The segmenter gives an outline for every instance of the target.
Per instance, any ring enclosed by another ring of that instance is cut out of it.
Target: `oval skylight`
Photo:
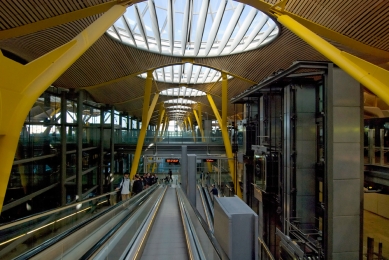
[[[187,106],[178,105],[174,105],[174,106],[165,107],[168,109],[193,109],[191,107]]]
[[[243,52],[255,49],[275,39],[279,32],[278,26],[265,14],[251,6],[230,0],[149,0],[130,6],[126,11],[124,15],[109,28],[108,34],[123,43],[142,49],[162,54],[183,57],[212,57]]]
[[[172,96],[191,97],[203,96],[207,94],[206,93],[202,91],[196,89],[188,88],[184,86],[183,87],[173,88],[167,89],[160,92],[160,95]]]
[[[189,111],[181,110],[171,110],[167,112],[170,113],[177,113],[184,114],[188,112]]]
[[[181,64],[162,67],[154,70],[153,75],[155,80],[161,82],[183,84],[201,84],[215,82],[220,78],[221,72],[210,68],[197,65],[194,65],[190,63],[184,63],[186,64]],[[145,73],[138,75],[139,77],[146,78],[148,73]],[[233,78],[229,74],[227,77],[228,79]]]
[[[173,99],[165,101],[165,103],[170,104],[184,105],[187,104],[195,104],[196,102],[192,100],[180,98],[176,98],[178,99]]]

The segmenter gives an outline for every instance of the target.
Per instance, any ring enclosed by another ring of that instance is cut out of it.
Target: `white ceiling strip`
[[[193,64],[189,63],[185,64],[186,68],[187,82],[185,83],[190,84],[190,81],[192,76],[193,68]]]
[[[241,3],[239,3],[234,12],[223,34],[223,37],[220,42],[217,51],[217,55],[220,55],[224,49],[232,34],[236,26],[243,11],[245,5]]]
[[[220,3],[216,16],[214,20],[209,34],[208,39],[205,50],[205,56],[207,56],[208,55],[215,40],[217,33],[218,29],[219,29],[222,18],[227,4],[227,0],[221,0]]]
[[[181,33],[181,55],[184,56],[188,37],[188,28],[190,25],[189,23],[191,14],[190,10],[191,2],[193,1],[186,1],[186,3],[183,17]]]
[[[261,20],[257,23],[248,37],[245,41],[245,42],[242,47],[242,50],[245,50],[252,42],[254,38],[255,38],[266,23],[268,21],[269,17],[266,17],[268,16],[262,14],[262,16]]]
[[[133,41],[135,46],[137,46],[137,44],[133,35],[133,34],[132,30],[131,30],[126,18],[123,16],[121,16],[122,23],[123,23],[125,28],[124,28],[127,32],[129,36],[129,38]]]
[[[148,0],[148,4],[151,22],[152,24],[152,29],[157,46],[160,53],[162,52],[161,45],[161,39],[160,35],[158,22],[156,10],[154,0]]]
[[[209,74],[211,69],[210,68],[206,68],[204,72],[203,77],[202,83],[206,83],[205,82]]]
[[[197,56],[201,46],[202,38],[204,31],[204,29],[208,12],[209,0],[203,0],[202,3],[198,19],[197,27],[194,45],[194,56]]]
[[[254,48],[256,48],[260,46],[263,41],[267,38],[274,29],[276,26],[276,24],[275,23],[271,23],[269,26],[269,28],[264,32],[263,33],[260,37]]]
[[[230,47],[230,53],[235,49],[242,40],[252,23],[254,19],[258,12],[258,10],[252,7],[249,13],[245,19],[243,23],[240,27],[238,32],[235,37]]]
[[[141,34],[141,36],[143,39],[147,47],[148,50],[149,48],[146,35],[145,32],[143,24],[143,19],[142,19],[137,5],[135,5],[135,14],[137,22],[137,25]]]
[[[173,54],[174,44],[174,21],[173,23],[174,11],[173,0],[168,0],[168,10],[167,14],[168,26],[169,42],[170,50],[171,54]]]

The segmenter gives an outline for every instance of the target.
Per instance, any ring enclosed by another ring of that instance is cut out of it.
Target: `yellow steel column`
[[[233,182],[235,186],[236,195],[242,199],[242,195],[241,190],[238,183],[235,183],[235,170],[234,159],[232,151],[232,147],[230,141],[227,128],[227,125],[222,125],[222,121],[220,115],[212,98],[210,94],[207,94],[207,97],[215,115],[218,120],[219,124],[220,127],[222,131],[222,135],[226,151],[226,155],[228,159],[228,161],[230,172],[231,177]],[[222,91],[224,91],[223,88]]]
[[[363,85],[383,100],[387,104],[389,104],[389,71],[383,69],[373,64],[338,49],[328,42],[299,23],[287,15],[277,14],[279,22],[298,36],[316,50],[322,54]]]
[[[192,133],[194,143],[195,142],[196,142],[195,134],[191,118],[189,117],[188,116],[188,120],[190,128]]]
[[[198,113],[197,114],[198,110],[197,112],[194,108],[193,110],[196,120],[197,121],[200,132],[202,138],[202,142],[205,142],[204,133],[203,128],[202,130],[202,126],[201,113],[200,112]]]
[[[38,97],[96,41],[126,10],[126,7],[118,5],[113,7],[78,35],[71,41],[63,45],[41,57],[25,65],[20,64],[3,56],[0,51],[0,156],[1,160],[0,167],[0,213],[2,207],[10,173],[16,150],[19,139],[20,130],[29,111]]]
[[[158,135],[162,122],[165,112],[165,109],[162,102],[160,105],[159,111],[159,115],[158,119],[157,128],[155,133],[154,142],[156,142],[158,137]]]
[[[133,179],[134,176],[137,172],[138,167],[140,158],[142,151],[144,140],[146,135],[146,131],[148,126],[148,120],[149,108],[151,92],[153,79],[152,70],[148,71],[147,72],[147,76],[145,86],[145,91],[143,104],[142,119],[142,124],[138,139],[137,145],[132,165],[130,173],[130,179]],[[155,108],[150,108],[151,111]]]
[[[204,130],[202,116],[202,108],[201,104],[198,104],[198,115],[200,130],[200,132],[202,136],[202,142],[205,142]]]

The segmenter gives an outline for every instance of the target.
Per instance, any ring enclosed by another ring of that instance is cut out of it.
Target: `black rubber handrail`
[[[84,260],[88,259],[104,245],[112,236],[112,235],[116,233],[116,231],[120,229],[122,225],[126,223],[127,220],[133,216],[139,207],[141,205],[132,205],[129,209],[129,214],[118,223],[105,235],[79,259]],[[152,191],[155,191],[157,186],[160,186],[158,185],[154,185],[151,187]],[[152,193],[153,192],[148,192],[147,197]]]
[[[51,246],[59,242],[63,239],[77,231],[96,220],[102,216],[122,205],[125,202],[121,202],[92,217],[64,232],[44,242],[40,245],[20,255],[14,259],[18,260],[25,259],[29,259],[34,256],[41,252],[42,252]],[[134,201],[130,201],[128,202],[135,205],[140,206],[143,202],[154,190],[157,185],[152,185],[155,187],[152,189],[146,189],[144,194],[141,193],[134,197]]]

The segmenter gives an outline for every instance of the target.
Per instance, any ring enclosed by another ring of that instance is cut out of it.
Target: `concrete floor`
[[[364,212],[363,243],[363,251],[365,255],[367,251],[367,237],[375,238],[374,239],[375,248],[374,252],[378,252],[378,243],[382,242],[383,246],[383,256],[389,259],[389,219],[380,216],[373,213],[369,211],[365,210]]]

